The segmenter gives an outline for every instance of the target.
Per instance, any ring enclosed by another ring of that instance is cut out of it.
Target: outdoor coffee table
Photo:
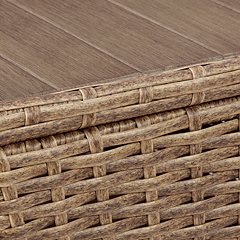
[[[0,0],[0,239],[9,240],[22,239],[101,240],[209,240],[240,240],[240,54],[240,2],[236,0],[52,0]]]

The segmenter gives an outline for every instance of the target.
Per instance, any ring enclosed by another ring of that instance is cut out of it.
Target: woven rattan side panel
[[[191,95],[196,104],[188,107],[81,129],[69,132],[3,146],[0,150],[0,239],[27,239],[31,240],[44,239],[61,239],[72,240],[83,239],[124,240],[129,239],[162,240],[179,239],[183,240],[238,239],[240,228],[239,224],[240,164],[240,101],[238,97],[201,104],[202,92]],[[152,88],[141,88],[141,104],[151,101]],[[84,92],[87,99],[95,94],[90,88]]]

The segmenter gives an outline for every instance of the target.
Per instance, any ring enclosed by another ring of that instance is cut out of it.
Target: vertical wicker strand
[[[11,186],[3,187],[1,188],[3,196],[4,201],[8,201],[13,200],[18,198],[18,195],[16,187],[13,185],[9,185]],[[13,213],[9,213],[9,218],[11,227],[13,228],[24,225],[25,224],[23,216],[21,212],[15,212]],[[8,161],[7,157],[3,149],[1,147],[0,150],[0,172],[6,172],[11,171],[10,165]],[[24,240],[28,239],[23,237],[25,236],[23,236],[22,240]]]
[[[138,89],[140,94],[139,97],[139,103],[147,103],[152,101],[153,97],[153,92],[151,87],[147,87],[145,88]],[[141,153],[144,154],[151,153],[154,151],[153,146],[153,141],[151,140],[143,140],[145,141],[141,141]],[[156,225],[160,223],[160,214],[159,212],[156,212],[148,214],[148,224],[149,226],[154,225]],[[147,166],[143,168],[144,173],[144,177],[145,179],[152,178],[156,177],[156,167],[154,166]],[[151,125],[151,121],[149,117],[148,116],[144,116],[136,119],[136,123],[138,128],[146,127],[147,126]],[[158,200],[158,191],[156,190],[148,190],[150,191],[146,191],[146,201],[149,202],[153,202],[157,200]],[[161,236],[157,236],[149,238],[149,240],[161,240]]]
[[[189,130],[192,131],[200,130],[202,127],[202,122],[201,117],[198,113],[198,105],[196,104],[202,104],[200,103],[204,102],[205,94],[202,92],[196,92],[192,94],[192,98],[191,105],[197,105],[195,106],[186,108],[187,113],[189,120]],[[190,68],[191,71],[193,76],[193,79],[201,78],[205,76],[206,76],[206,72],[203,66],[195,66]],[[192,202],[196,202],[204,200],[204,192],[201,190],[194,190],[196,191],[192,191]],[[203,177],[202,166],[196,166],[198,167],[191,168],[191,175],[192,179],[200,177]],[[203,213],[201,214],[194,214],[193,219],[194,225],[200,225],[204,223],[205,223],[205,214]],[[192,144],[194,145],[190,145],[190,153],[191,155],[200,154],[202,151],[202,144]],[[205,236],[202,236],[198,237],[193,238],[196,240],[205,240]]]
[[[193,106],[193,107],[186,108],[189,119],[189,130],[192,131],[200,130],[202,127],[201,118],[198,114],[198,106]],[[201,189],[197,189],[197,190],[192,191],[192,202],[196,202],[204,200],[204,193]],[[191,168],[191,178],[195,178],[202,177],[203,175],[202,166],[199,166]],[[200,225],[204,223],[205,223],[205,216],[204,212],[199,214],[194,214],[193,219],[194,225]],[[202,151],[202,144],[192,144],[194,145],[190,145],[190,154],[193,155],[200,154]],[[193,239],[198,240],[205,240],[205,236],[200,236],[202,237],[196,237]]]
[[[98,128],[96,127],[90,127],[92,128],[84,129],[83,131],[88,141],[91,153],[94,153],[103,152],[103,144],[101,136]],[[85,87],[87,88],[83,88],[79,89],[82,95],[83,101],[90,99],[96,98],[97,97],[97,93],[94,88],[90,87]],[[96,113],[91,113],[93,114],[89,114],[83,115],[82,123],[81,128],[86,128],[86,127],[94,125],[94,124],[96,120]],[[106,189],[103,190],[101,189],[96,191],[96,197],[98,202],[104,201],[109,199],[109,191]],[[94,177],[101,177],[106,175],[106,166],[95,166],[97,167],[93,167],[93,173]],[[104,213],[99,216],[100,224],[104,225],[112,223],[112,217],[110,213]],[[108,240],[112,240],[115,238],[111,237],[106,237],[102,239]]]
[[[59,186],[51,189],[52,200],[53,202],[57,202],[65,199],[65,191],[63,186]],[[60,174],[62,170],[61,171],[61,166],[59,161],[57,159],[56,161],[52,161],[47,163],[47,165],[48,175],[51,176],[56,174]],[[49,137],[41,139],[41,141],[43,148],[49,148],[56,147],[57,145],[56,139],[52,136]],[[65,212],[55,215],[55,225],[58,226],[63,225],[68,223],[68,218],[67,213],[63,213]],[[68,236],[64,236],[58,239],[62,240],[70,240],[70,237]]]
[[[24,108],[25,116],[25,126],[27,126],[37,124],[40,122],[40,108],[39,106],[36,106],[32,107]]]
[[[191,70],[193,77],[193,79],[201,78],[205,76],[206,75],[206,71],[205,71],[204,67],[200,66],[196,66],[189,68]],[[199,104],[204,102],[205,94],[204,92],[195,92],[197,93],[193,93],[192,98],[191,105],[194,105]]]
[[[88,141],[90,150],[92,154],[100,152],[103,152],[103,142],[98,128],[96,127],[90,127],[92,128],[85,129],[83,130]],[[109,193],[108,189],[100,189],[96,191],[96,195],[97,201],[101,202],[109,199]],[[104,165],[100,165],[102,166],[97,166],[93,167],[93,173],[94,177],[101,177],[106,175],[106,166]],[[112,217],[111,213],[104,213],[99,216],[101,226],[102,225],[104,225],[112,223]],[[108,236],[101,238],[104,240],[112,240],[115,238],[112,236],[110,237]]]
[[[90,99],[96,98],[97,96],[97,94],[94,88],[90,87],[85,87],[87,88],[83,88],[79,89],[79,92],[81,92],[83,100],[84,101]],[[94,125],[96,121],[96,113],[93,113],[89,114],[83,115],[82,121],[81,128],[85,128],[90,126],[94,126]]]

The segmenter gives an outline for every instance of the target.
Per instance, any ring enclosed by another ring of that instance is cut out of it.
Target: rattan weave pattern
[[[191,105],[240,95],[240,57],[236,57],[231,58],[189,67],[184,67],[180,69],[139,74],[113,81],[112,83],[95,86],[90,86],[65,92],[61,92],[40,97],[30,98],[14,101],[16,102],[3,102],[0,106],[0,145],[4,145],[19,141],[75,130],[83,128],[131,118],[184,107]]]
[[[121,82],[89,87],[16,102],[6,103],[1,108],[0,124],[1,128],[0,137],[0,239],[67,239],[98,239],[109,240],[132,239],[165,240],[169,239],[204,240],[211,239],[238,240],[240,235],[240,194],[240,116],[240,58],[237,57],[161,73],[149,73],[132,77]]]

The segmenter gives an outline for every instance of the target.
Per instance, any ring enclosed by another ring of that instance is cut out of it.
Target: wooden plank
[[[0,54],[15,62],[20,66],[47,82],[50,85],[58,89],[87,85],[108,81],[107,79],[130,74],[137,71],[128,66],[88,45],[80,40],[57,28],[26,11],[19,8],[12,4],[5,1],[0,1]]]
[[[46,20],[72,34],[116,57],[142,71],[174,65],[175,66],[187,64],[209,58],[217,54],[193,42],[158,25],[125,10],[106,0],[90,0],[86,1],[72,0],[14,0],[10,1],[16,4],[20,7]],[[141,5],[147,8],[148,1],[142,0]],[[135,1],[135,4],[139,4],[139,1]],[[160,12],[159,9],[155,10]]]
[[[111,1],[122,5],[123,7],[142,15],[154,21],[167,28],[177,32],[186,37],[209,47],[222,54],[226,54],[240,51],[240,29],[239,25],[240,19],[240,14],[213,2],[208,0],[164,0],[158,1],[160,0],[111,0]]]
[[[222,5],[227,7],[235,11],[240,12],[240,1],[238,0],[213,0],[217,3],[222,4]]]
[[[36,94],[37,93],[47,92],[54,91],[54,88],[53,88],[45,83],[42,82],[38,79],[29,74],[15,65],[0,57],[0,99],[3,100],[11,100],[22,97]]]

